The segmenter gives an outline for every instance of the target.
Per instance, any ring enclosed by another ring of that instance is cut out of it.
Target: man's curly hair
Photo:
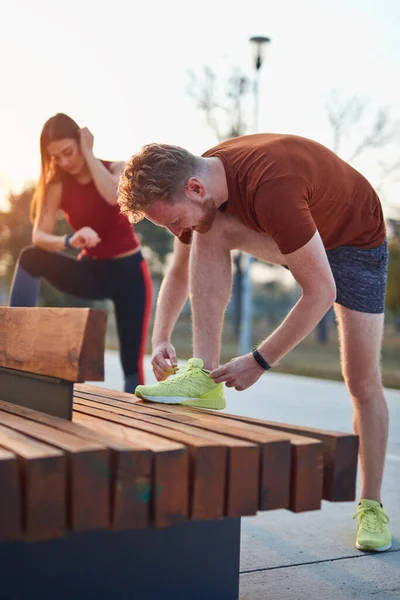
[[[155,199],[159,199],[171,202],[176,194],[182,193],[187,180],[194,175],[196,167],[196,157],[185,149],[177,146],[153,143],[143,146],[140,151],[131,157],[125,164],[119,180],[118,195],[118,202],[122,213],[126,214],[131,222],[136,223],[144,218],[147,210]]]

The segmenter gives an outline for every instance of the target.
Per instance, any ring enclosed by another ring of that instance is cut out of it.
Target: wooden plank
[[[107,411],[131,417],[168,428],[198,436],[206,440],[224,445],[228,451],[228,456],[226,474],[226,487],[225,516],[234,517],[255,514],[259,507],[259,486],[260,454],[258,445],[232,437],[196,428],[176,421],[163,419],[158,412],[150,408],[145,411],[132,411],[131,404],[78,392],[74,403],[79,403],[80,399],[90,400],[93,406],[100,408],[103,404]]]
[[[142,442],[150,447],[153,453],[153,482],[151,504],[151,523],[158,527],[178,524],[188,519],[189,469],[188,454],[187,449],[183,445],[143,432],[126,427],[106,420],[75,412],[72,421],[80,423],[99,432],[110,434],[124,440],[128,440],[137,443]]]
[[[300,452],[300,445],[305,446],[305,450],[301,450],[302,461],[297,463],[304,469],[307,465],[308,460],[317,460],[314,448],[316,442],[312,441],[304,445],[303,440],[297,442],[295,449],[292,448],[289,434],[280,434],[260,428],[256,431],[254,436],[244,435],[241,427],[236,426],[228,428],[225,423],[215,421],[212,428],[197,419],[197,413],[193,413],[193,419],[190,418],[191,412],[182,412],[179,406],[169,406],[165,412],[162,407],[166,406],[153,403],[142,403],[129,394],[87,385],[75,385],[75,398],[88,392],[90,396],[98,400],[103,397],[111,399],[116,398],[129,410],[144,411],[156,410],[163,419],[175,421],[213,432],[233,437],[257,444],[260,449],[260,477],[259,510],[265,510],[294,507],[293,509],[304,506],[315,506],[316,502],[315,498],[319,489],[317,473],[315,477],[314,497],[310,503],[303,488],[298,486],[295,474],[291,474],[291,452]],[[291,479],[295,485],[290,495]]]
[[[22,536],[22,493],[17,455],[0,447],[0,541],[19,540]]]
[[[295,512],[320,509],[323,481],[323,446],[321,441],[291,433],[275,431],[282,440],[289,440],[291,444],[292,458],[290,482],[290,496],[289,509]],[[262,429],[270,436],[275,432],[259,425],[247,424],[230,419],[218,420],[221,413],[213,411],[207,411],[175,405],[158,404],[132,400],[132,395],[112,390],[107,390],[94,385],[74,385],[75,394],[88,393],[97,396],[103,396],[120,400],[133,407],[151,407],[160,412],[169,414],[171,418],[177,418],[181,421],[193,425],[260,443],[263,438]],[[261,509],[267,508],[266,504],[279,489],[278,481],[284,470],[279,468],[279,459],[275,456],[264,456],[262,462],[262,474],[261,478],[263,505]]]
[[[21,481],[22,525],[25,538],[31,541],[37,541],[55,538],[65,534],[66,528],[67,506],[67,495],[66,491],[67,479],[66,459],[64,453],[51,446],[44,444],[5,426],[1,418],[0,433],[0,446],[18,455]]]
[[[225,516],[234,517],[257,514],[259,499],[259,450],[257,445],[223,435],[200,430],[187,425],[160,418],[157,412],[143,413],[126,409],[126,404],[111,400],[81,394],[74,400],[75,411],[81,406],[95,408],[135,419],[132,425],[186,444],[190,447],[192,504],[191,519],[216,519]],[[223,452],[224,461],[212,456],[211,451],[215,453],[215,448]]]
[[[74,385],[74,393],[86,393],[102,397],[121,400],[130,404],[137,402],[137,397],[131,394],[112,389],[107,388],[90,384],[76,382]]]
[[[293,425],[286,423],[281,423],[225,413],[216,413],[218,417],[233,419],[242,422],[267,427],[273,429],[320,440],[323,444],[324,454],[323,499],[334,502],[351,501],[355,500],[358,457],[358,448],[359,440],[357,435],[307,427]],[[215,413],[207,410],[206,413],[215,415]]]
[[[186,432],[167,430],[158,424],[147,423],[130,417],[122,418],[115,414],[111,414],[104,405],[100,406],[100,410],[92,406],[89,401],[84,405],[78,402],[74,407],[74,412],[102,418],[181,443],[187,446],[189,451],[189,487],[190,491],[189,500],[189,517],[194,520],[209,520],[223,518],[224,512],[226,463],[227,459],[227,449],[222,445],[195,435],[191,435]]]
[[[0,338],[0,367],[33,373],[74,382],[87,380],[100,381],[104,379],[104,350],[107,312],[103,310],[82,308],[34,308],[0,307],[0,320],[2,324],[2,334]]]
[[[61,450],[66,453],[67,459],[68,481],[68,528],[74,531],[82,531],[109,527],[110,485],[110,469],[109,450],[104,446],[87,441],[66,433],[1,410],[0,415],[0,422],[10,428]]]
[[[139,529],[147,527],[150,523],[150,507],[152,476],[152,453],[149,447],[144,444],[121,440],[111,435],[98,433],[92,429],[32,410],[0,401],[0,408],[12,414],[18,415],[68,433],[97,444],[108,447],[111,453],[110,474],[111,483],[110,520],[112,528],[116,530]]]
[[[227,419],[221,422],[215,415],[203,414],[201,410],[196,412],[189,408],[157,404],[154,408],[161,413],[165,413],[186,423],[212,431],[221,432],[258,443],[262,449],[261,472],[261,482],[265,484],[260,495],[263,500],[262,509],[269,508],[268,501],[283,488],[282,481],[286,484],[286,479],[290,464],[290,458],[284,457],[284,462],[276,446],[285,442],[289,444],[288,453],[291,451],[290,489],[290,499],[288,508],[294,512],[300,512],[319,509],[321,504],[322,490],[322,445],[320,441],[253,425],[242,423]]]

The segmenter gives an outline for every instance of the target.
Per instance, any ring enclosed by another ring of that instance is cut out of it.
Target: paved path
[[[400,600],[400,390],[387,390],[391,421],[383,500],[385,508],[391,519],[391,528],[394,538],[392,551],[383,554],[365,555],[354,548],[356,522],[351,519],[356,509],[356,502],[332,504],[323,501],[322,511],[295,514],[282,510],[263,513],[242,520],[241,583],[240,600],[373,600]],[[266,373],[251,389],[241,393],[226,388],[228,412],[346,432],[351,430],[351,406],[343,383],[271,373]],[[117,352],[106,352],[106,379],[103,386],[122,390],[122,376]],[[146,363],[146,380],[149,384],[154,379],[148,357]]]

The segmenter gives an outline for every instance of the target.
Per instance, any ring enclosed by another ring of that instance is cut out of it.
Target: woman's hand
[[[89,154],[93,153],[94,137],[93,135],[88,128],[84,127],[86,128],[81,128],[79,133],[80,135],[80,147],[83,155]]]
[[[84,248],[92,248],[98,245],[101,240],[96,231],[95,231],[90,227],[84,227],[75,232],[74,235],[69,239],[69,243],[71,247],[79,249]]]
[[[170,375],[174,373],[178,363],[175,350],[173,346],[170,342],[161,342],[154,348],[151,362],[154,374],[157,380],[160,381],[165,380]]]

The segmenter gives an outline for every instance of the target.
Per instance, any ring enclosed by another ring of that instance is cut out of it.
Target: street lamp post
[[[247,254],[243,254],[242,259],[242,270],[243,274],[242,291],[242,314],[240,330],[240,355],[250,352],[252,345],[252,292],[251,269],[253,258]],[[255,80],[254,81],[254,115],[253,132],[257,134],[259,126],[258,120],[259,118],[259,88],[260,70],[263,63],[265,48],[271,42],[270,38],[263,36],[253,36],[249,40],[253,47],[254,53]]]

